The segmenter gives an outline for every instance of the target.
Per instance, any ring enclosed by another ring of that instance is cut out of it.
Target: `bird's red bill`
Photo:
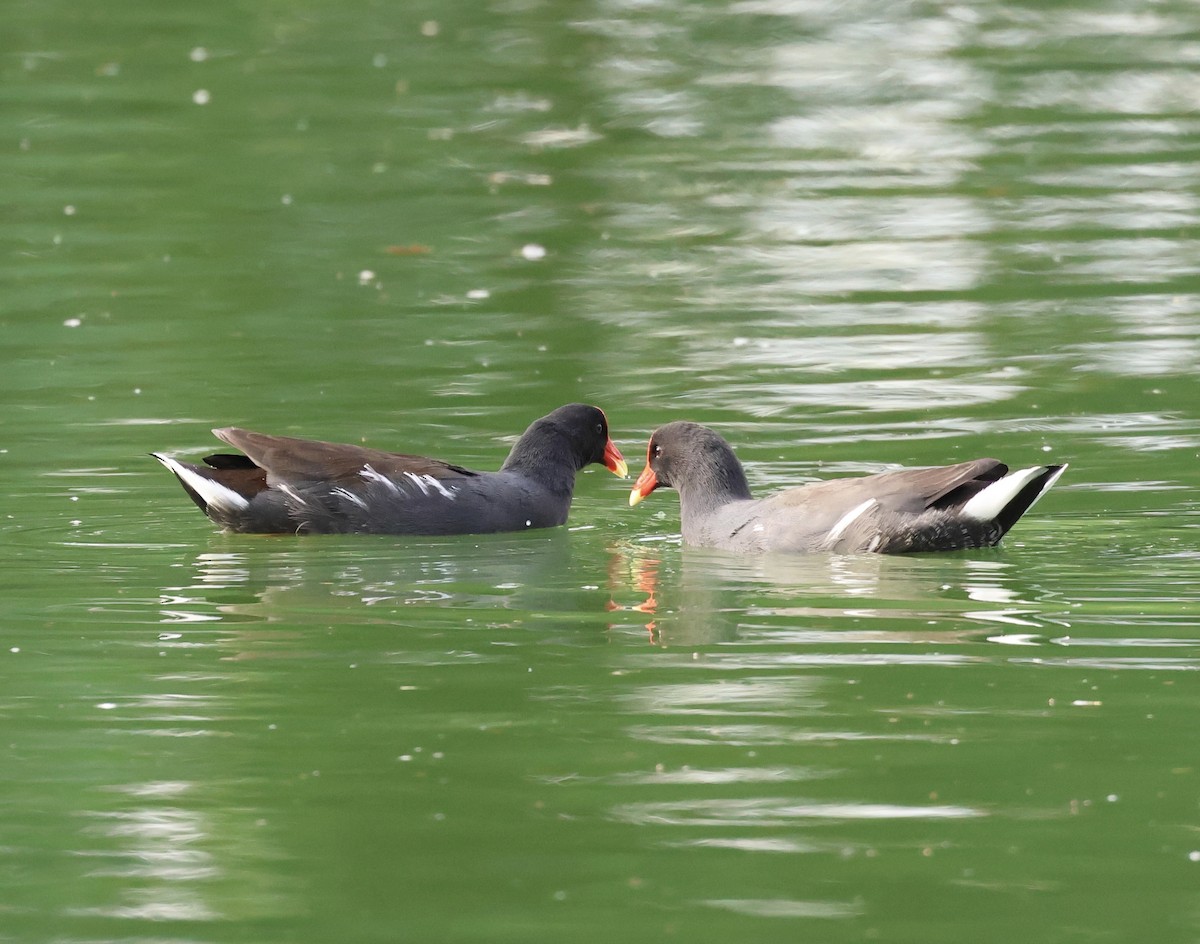
[[[603,465],[617,476],[624,478],[628,473],[628,466],[621,453],[610,437],[606,443],[603,455]]]
[[[640,474],[633,487],[630,494],[630,505],[635,506],[659,486],[658,478],[651,466],[647,465]]]

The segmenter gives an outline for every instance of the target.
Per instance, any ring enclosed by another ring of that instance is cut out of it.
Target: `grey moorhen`
[[[944,467],[909,469],[800,485],[761,499],[753,498],[742,466],[727,442],[713,430],[691,422],[673,422],[657,428],[649,441],[646,466],[630,492],[630,504],[634,506],[660,486],[674,487],[680,494],[682,537],[687,544],[751,552],[761,551],[854,553],[861,552],[894,553],[955,550],[995,545],[1067,468],[1066,464],[1035,466],[1009,473],[1008,466],[996,459],[984,458]]]

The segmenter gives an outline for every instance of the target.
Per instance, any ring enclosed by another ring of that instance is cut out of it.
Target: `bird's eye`
[[[597,423],[595,429],[598,434],[603,435],[605,430],[604,429],[604,423]]]
[[[657,444],[653,446],[653,456],[656,458],[660,457],[662,453],[662,448]]]

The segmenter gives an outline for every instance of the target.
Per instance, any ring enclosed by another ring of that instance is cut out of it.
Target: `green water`
[[[671,3],[209,4],[195,9],[138,0],[106,7],[10,2],[0,36],[0,203],[4,216],[0,449],[0,942],[689,941],[1186,942],[1200,937],[1200,777],[1196,757],[1200,615],[1198,194],[1200,185],[1196,15],[1192,4]],[[677,496],[664,489],[630,510],[625,483],[594,467],[580,478],[569,527],[551,532],[463,539],[269,538],[218,534],[147,452],[204,455],[219,424],[396,448],[494,469],[529,420],[574,399],[601,404],[636,474],[650,430],[673,418],[710,422],[735,443],[758,491],[829,476],[995,455],[1015,465],[1067,460],[1072,469],[997,550],[907,558],[741,558],[679,547]]]

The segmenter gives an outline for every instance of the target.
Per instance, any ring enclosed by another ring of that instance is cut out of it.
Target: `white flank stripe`
[[[1032,481],[1047,470],[1045,466],[1038,466],[1015,471],[988,486],[972,498],[963,506],[962,513],[966,516],[982,521],[993,521],[1010,502]],[[1064,464],[1063,469],[1046,482],[1034,502],[1050,487],[1066,467]]]
[[[366,511],[367,507],[366,502],[345,488],[341,487],[337,487],[332,490],[333,494],[351,502]]]
[[[204,500],[206,504],[226,512],[235,512],[246,508],[249,504],[248,500],[236,492],[211,479],[203,476],[182,465],[168,456],[157,453],[151,454]]]
[[[456,497],[454,488],[448,489],[432,475],[423,475],[407,471],[402,473],[404,477],[417,487],[423,496],[429,496],[433,491],[447,499],[454,500]],[[380,483],[399,495],[402,491],[399,483],[373,469],[370,465],[366,463],[359,474],[366,480]],[[346,492],[343,497],[362,504],[357,498]],[[409,490],[406,497],[410,497],[413,493]]]
[[[455,488],[448,489],[444,486],[434,476],[426,476],[427,482],[444,497],[450,500],[455,500]]]
[[[300,505],[306,505],[307,501],[301,496],[290,486],[284,483],[280,483],[275,486],[294,502]]]
[[[829,532],[826,541],[831,543],[839,538],[848,526],[877,503],[874,498],[870,498],[843,515]]]
[[[405,472],[404,475],[417,485],[423,495],[429,495],[429,490],[426,482],[427,476],[421,476],[411,472]]]
[[[360,474],[366,480],[380,483],[386,486],[392,491],[398,493],[400,490],[398,485],[388,477],[381,474],[372,468],[369,464],[365,464]]]

